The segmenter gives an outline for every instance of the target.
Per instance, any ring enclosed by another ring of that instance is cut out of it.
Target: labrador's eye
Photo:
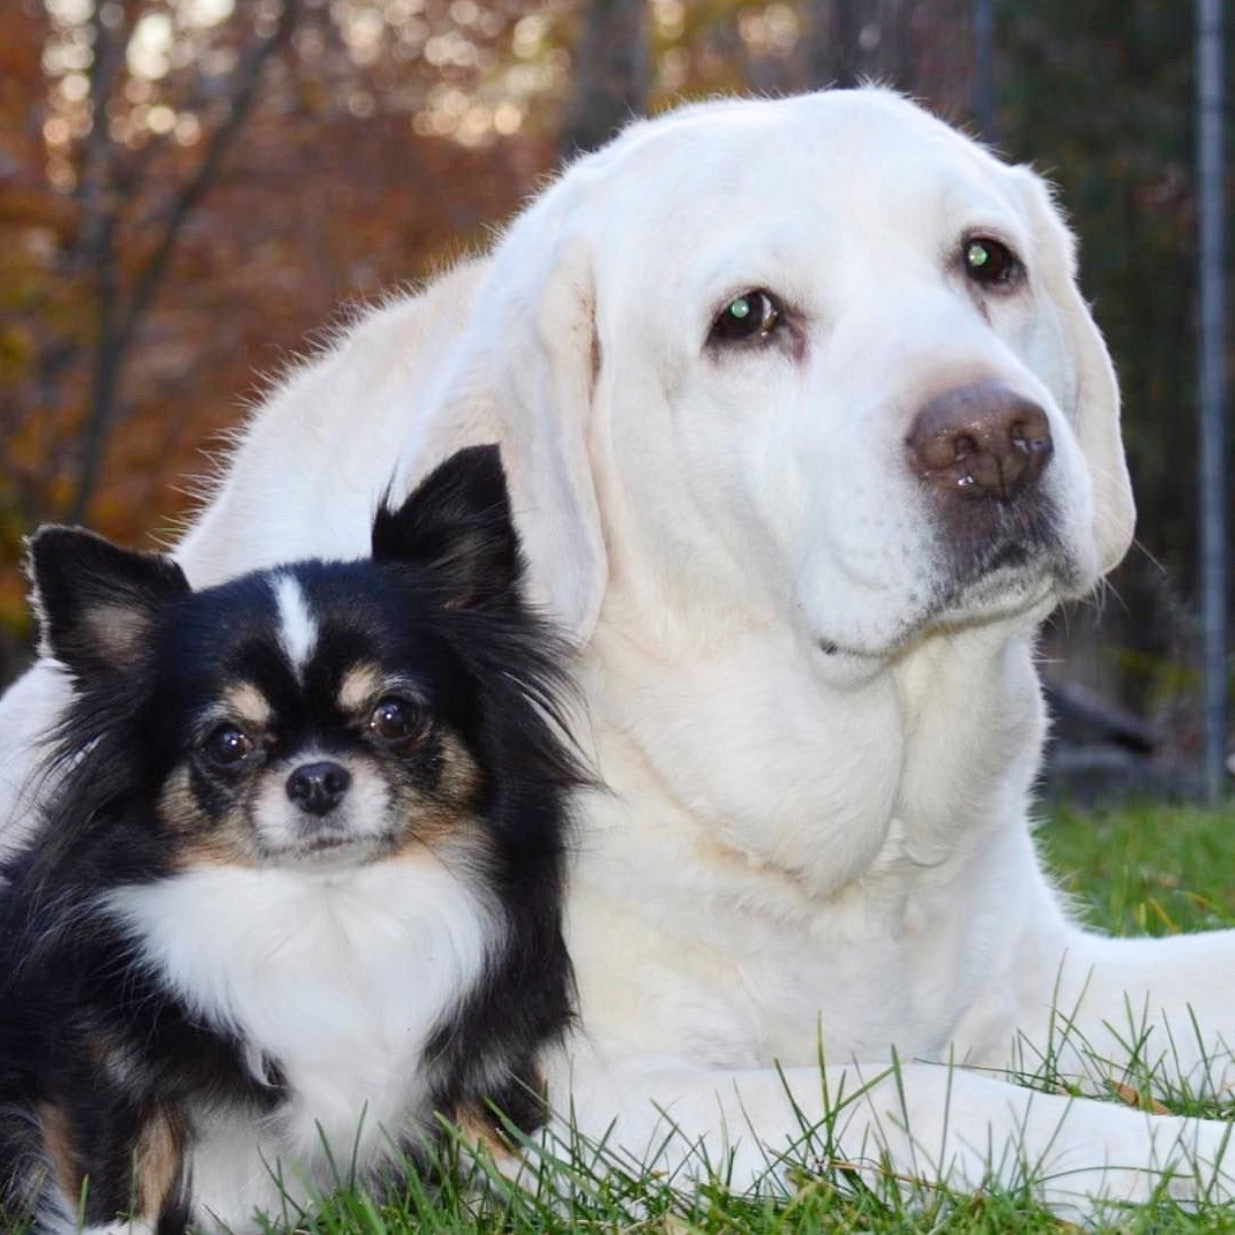
[[[724,342],[763,339],[771,335],[777,328],[783,317],[782,310],[776,298],[764,290],[752,290],[741,295],[728,302],[714,321],[710,334],[710,340]]]
[[[962,247],[962,262],[965,274],[973,282],[985,288],[1006,288],[1020,281],[1025,275],[1024,266],[1016,255],[1002,242],[989,237],[975,236],[964,241]]]

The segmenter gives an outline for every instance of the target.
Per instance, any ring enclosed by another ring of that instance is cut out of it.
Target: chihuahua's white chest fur
[[[347,1178],[352,1166],[372,1165],[429,1114],[425,1106],[432,1077],[422,1051],[434,1031],[475,987],[500,930],[496,913],[469,882],[427,851],[423,855],[327,873],[223,867],[195,869],[154,883],[126,887],[109,895],[110,907],[139,937],[148,959],[194,1012],[212,1025],[229,1028],[241,1037],[256,1077],[281,1076],[288,1096],[270,1114],[255,1122],[252,1113],[216,1108],[195,1110],[190,1164],[197,1221],[216,1220],[235,1232],[252,1229],[256,1209],[278,1213],[285,1194],[296,1200]]]

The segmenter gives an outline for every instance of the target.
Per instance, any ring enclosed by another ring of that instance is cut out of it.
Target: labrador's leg
[[[1223,1122],[1148,1115],[1126,1106],[1038,1092],[959,1067],[908,1063],[876,1073],[849,1068],[719,1071],[627,1064],[607,1068],[592,1057],[577,1059],[572,1074],[560,1073],[550,1095],[569,1092],[569,1101],[554,1099],[555,1107],[571,1116],[554,1124],[552,1138],[568,1136],[567,1124],[637,1168],[656,1166],[689,1180],[715,1169],[737,1189],[783,1185],[785,1164],[855,1167],[873,1180],[887,1170],[903,1181],[973,1192],[989,1182],[1029,1187],[1060,1215],[1087,1220],[1102,1202],[1146,1202],[1163,1184],[1181,1200],[1235,1196],[1234,1155],[1225,1153],[1231,1128]]]
[[[1015,1066],[1032,1071],[1035,1059],[1049,1059],[1056,1070],[1077,1075],[1121,1077],[1123,1071],[1164,1091],[1182,1088],[1193,1095],[1211,1098],[1229,1095],[1235,1076],[1235,930],[1215,931],[1161,938],[1109,938],[1072,928],[1053,954],[1022,987],[1022,1032]]]

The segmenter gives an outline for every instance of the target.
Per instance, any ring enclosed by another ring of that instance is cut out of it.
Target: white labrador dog
[[[1173,1166],[1181,1196],[1218,1182],[1227,1125],[1146,1114],[1119,1104],[1032,1092],[996,1075],[1049,1054],[1065,1074],[1090,1070],[1089,1050],[1120,1065],[1135,1035],[1161,1078],[1216,1090],[1233,1075],[1223,1037],[1235,1024],[1235,936],[1229,933],[1160,940],[1110,941],[1074,926],[1036,857],[1026,816],[1045,723],[1033,661],[1034,627],[1061,599],[1085,595],[1127,550],[1134,521],[1111,362],[1076,287],[1072,241],[1038,176],[1008,166],[896,95],[872,88],[782,100],[712,102],[633,126],[609,148],[576,163],[514,222],[491,256],[366,316],[329,351],[292,375],[258,413],[177,557],[199,585],[292,557],[364,553],[372,508],[394,472],[403,489],[460,444],[500,440],[539,597],[577,640],[589,739],[608,790],[583,801],[568,920],[579,985],[582,1027],[550,1069],[550,1097],[588,1132],[640,1158],[674,1125],[664,1160],[730,1155],[735,1183],[747,1185],[843,1092],[827,1152],[969,1187],[1031,1175],[1050,1204],[1086,1214],[1092,1197],[1146,1199]],[[53,714],[58,681],[44,665],[11,690],[0,711],[12,804],[34,734]]]

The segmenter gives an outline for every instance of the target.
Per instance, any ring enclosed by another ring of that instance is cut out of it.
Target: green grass
[[[1086,921],[1111,933],[1160,935],[1235,926],[1235,807],[1221,813],[1182,807],[1144,806],[1091,815],[1064,811],[1039,831],[1040,848]]]
[[[539,1235],[584,1231],[631,1235],[687,1235],[718,1232],[753,1235],[787,1232],[1029,1235],[1072,1230],[1019,1191],[994,1191],[962,1197],[892,1176],[873,1185],[843,1166],[793,1175],[789,1194],[774,1200],[734,1196],[721,1183],[682,1189],[657,1174],[626,1171],[610,1161],[603,1172],[592,1167],[597,1147],[562,1147],[526,1188],[511,1188],[486,1164],[455,1162],[435,1190],[412,1178],[403,1194],[380,1204],[346,1189],[308,1215],[286,1214],[268,1229],[323,1235],[410,1235],[415,1232]],[[1235,809],[1218,813],[1156,806],[1091,815],[1063,811],[1042,825],[1039,846],[1084,919],[1103,930],[1162,934],[1235,924]],[[1234,1232],[1235,1209],[1210,1204],[1188,1213],[1165,1198],[1147,1207],[1111,1213],[1102,1230],[1124,1233]],[[1232,1109],[1176,1095],[1169,1103],[1178,1114],[1233,1114]],[[1030,1081],[1051,1089],[1060,1082],[1039,1073]],[[1111,1094],[1111,1101],[1135,1099],[1135,1093]]]
[[[701,1233],[844,1232],[1021,1235],[1072,1230],[1019,1192],[994,1192],[975,1197],[955,1196],[896,1178],[875,1189],[841,1168],[822,1175],[803,1170],[787,1198],[754,1200],[732,1195],[720,1184],[683,1190],[652,1174],[591,1170],[564,1148],[557,1162],[542,1165],[537,1186],[524,1190],[471,1186],[456,1172],[436,1195],[414,1181],[399,1201],[379,1207],[354,1193],[343,1193],[292,1227],[316,1235],[408,1235],[412,1232],[545,1233],[584,1231],[678,1235]],[[1235,810],[1216,813],[1194,809],[1152,806],[1088,815],[1063,810],[1042,826],[1039,845],[1084,920],[1111,932],[1163,934],[1235,925]],[[1235,1232],[1235,1211],[1218,1205],[1187,1212],[1165,1199],[1141,1209],[1112,1213],[1104,1230],[1132,1233]],[[1182,1096],[1172,1100],[1172,1108],[1184,1114],[1231,1113]],[[1038,1076],[1035,1083],[1053,1085],[1053,1078]]]

